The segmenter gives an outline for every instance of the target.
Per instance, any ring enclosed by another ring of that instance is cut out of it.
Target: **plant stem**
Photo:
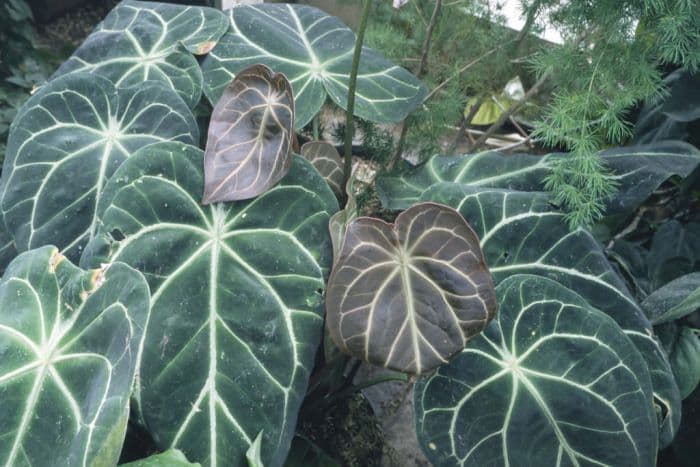
[[[430,22],[427,27],[423,44],[422,49],[421,59],[417,73],[417,77],[420,79],[425,74],[428,57],[432,40],[433,31],[437,22],[440,12],[442,4],[442,0],[436,0],[434,8],[431,17]],[[404,144],[407,132],[407,125],[405,119],[401,124],[401,131],[394,156],[387,165],[387,170],[391,170],[401,158]]]
[[[407,383],[409,380],[409,375],[402,373],[401,374],[380,377],[347,388],[338,392],[331,394],[326,397],[311,404],[307,408],[310,412],[314,412],[321,407],[328,407],[345,398],[357,392],[375,385],[386,382],[394,381]]]
[[[505,46],[507,44],[502,44],[488,51],[466,64],[455,72],[449,77],[443,81],[432,90],[427,96],[424,101],[425,102],[429,101],[432,98],[441,90],[454,79],[456,78],[473,66],[475,65],[485,58],[496,52]]]
[[[428,57],[432,40],[433,31],[440,13],[442,2],[441,0],[436,0],[429,24],[426,30],[424,41],[422,48],[422,53],[420,65],[416,76],[420,79],[425,74]]]
[[[456,148],[460,138],[464,132],[467,126],[470,125],[484,101],[484,96],[481,96],[470,108],[468,114],[464,117],[460,126],[453,141],[448,149],[448,155],[454,152]]]
[[[525,94],[522,99],[516,102],[505,111],[501,115],[497,121],[493,124],[481,135],[470,149],[470,151],[474,151],[484,144],[488,138],[495,134],[509,118],[513,115],[527,102],[538,93],[551,74],[551,70],[547,70],[540,78]]]
[[[312,122],[313,132],[313,139],[316,141],[320,140],[319,139],[319,125],[320,127],[319,120],[320,118],[318,112],[314,117]]]
[[[348,87],[348,93],[345,128],[344,149],[344,177],[343,186],[345,186],[351,175],[352,161],[352,142],[354,130],[353,125],[353,121],[357,75],[367,21],[371,4],[371,0],[364,0],[361,20],[358,29],[355,45],[349,82]]]

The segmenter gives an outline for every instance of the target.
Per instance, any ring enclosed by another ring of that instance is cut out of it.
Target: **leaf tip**
[[[65,259],[65,257],[57,248],[52,254],[49,260],[49,270],[51,273],[55,273],[56,271],[57,266]]]
[[[199,44],[195,52],[195,55],[203,55],[207,54],[215,47],[216,43],[216,41],[206,41],[200,44]]]

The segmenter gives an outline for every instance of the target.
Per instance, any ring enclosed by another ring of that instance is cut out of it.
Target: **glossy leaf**
[[[657,290],[648,296],[641,304],[647,315],[653,324],[659,324],[676,320],[688,315],[696,310],[700,309],[700,273],[694,273],[680,277]]]
[[[491,276],[479,248],[479,239],[459,213],[448,207],[431,203],[420,203],[401,213],[393,225],[374,218],[358,218],[348,225],[342,249],[329,280],[326,301],[326,323],[335,343],[345,352],[370,363],[413,374],[420,374],[433,370],[461,350],[469,339],[480,332],[493,317],[497,308]]]
[[[239,5],[228,11],[231,27],[203,62],[204,91],[210,102],[217,102],[225,87],[238,72],[255,63],[263,63],[277,72],[284,73],[293,86],[296,103],[296,128],[302,128],[317,114],[328,95],[340,107],[345,108],[347,104],[348,85],[355,39],[355,34],[337,18],[309,6],[286,4]],[[427,92],[425,87],[408,71],[391,63],[376,52],[365,47],[362,52],[357,79],[355,115],[368,120],[380,122],[396,122],[402,120],[421,103]]]
[[[209,52],[228,28],[227,17],[221,12],[212,8],[176,5],[171,4],[126,0],[117,5],[67,61],[59,68],[54,77],[77,71],[93,73],[107,78],[118,86],[138,85],[149,80],[157,81],[171,88],[179,94],[191,109],[200,101],[202,89],[202,73],[194,54],[201,55]]]
[[[518,275],[505,280],[496,287],[501,310],[492,324],[449,364],[442,367],[431,377],[418,381],[415,392],[418,437],[426,454],[435,466],[461,466],[510,465],[522,467],[598,465],[651,467],[655,465],[657,442],[656,416],[653,407],[649,374],[644,361],[629,339],[611,318],[590,306],[582,298],[556,282],[538,276]]]
[[[636,345],[649,367],[659,416],[661,446],[665,446],[671,441],[679,424],[680,414],[680,397],[669,363],[658,341],[654,338],[651,324],[627,289],[625,284],[608,263],[604,251],[590,233],[582,229],[570,230],[563,213],[549,204],[545,194],[473,188],[457,184],[444,183],[435,186],[424,195],[425,200],[458,207],[461,214],[470,223],[481,240],[481,247],[496,284],[514,274],[534,274],[552,279],[582,296],[590,305],[611,316]]]
[[[319,172],[325,179],[336,195],[341,195],[343,192],[342,187],[344,175],[343,172],[343,161],[335,147],[329,143],[321,141],[312,141],[304,144],[301,148],[301,155],[309,161]]]
[[[124,464],[120,464],[121,467],[200,467],[199,463],[190,463],[181,451],[174,449],[170,449],[165,452],[153,455],[147,458]]]
[[[127,262],[144,273],[153,294],[151,317],[146,335],[136,398],[147,426],[160,448],[180,448],[191,461],[209,465],[246,466],[246,452],[262,430],[262,462],[272,467],[281,465],[293,437],[297,414],[303,398],[321,336],[324,281],[331,263],[331,245],[326,223],[338,205],[328,186],[308,162],[296,156],[290,171],[278,185],[249,202],[219,203],[203,206],[198,202],[203,189],[203,152],[196,147],[170,142],[144,147],[123,164],[105,188],[100,211],[101,231],[82,256],[87,265],[117,260]]]
[[[205,186],[203,204],[221,201],[232,201],[252,198],[265,192],[277,183],[289,170],[292,160],[292,141],[294,130],[294,99],[290,85],[285,76],[274,72],[263,65],[255,65],[240,72],[227,88],[212,112],[204,161]]]
[[[0,466],[55,465],[78,466],[115,465],[119,457],[129,415],[129,398],[133,382],[138,348],[148,316],[149,292],[144,278],[136,271],[121,263],[114,263],[99,270],[84,271],[74,266],[51,245],[20,254],[8,267],[0,283],[0,418]]]
[[[492,150],[476,154],[461,156],[434,156],[424,164],[403,174],[378,177],[377,190],[383,206],[389,209],[405,209],[417,200],[432,185],[441,182],[453,182],[475,186],[530,191],[544,191],[543,180],[549,172],[553,159],[568,156],[564,154],[552,154],[541,156],[522,154],[507,155]],[[686,143],[674,141],[642,146],[623,147],[604,151],[600,154],[604,161],[613,172],[618,183],[618,191],[607,203],[607,215],[629,212],[640,204],[667,179],[674,175],[687,176],[700,164],[700,151]]]
[[[136,87],[118,88],[102,77],[81,73],[75,73],[57,79],[42,88],[28,100],[10,131],[6,156],[2,172],[2,196],[0,201],[6,225],[20,252],[47,244],[56,244],[71,260],[77,260],[86,242],[94,236],[97,226],[95,207],[100,202],[101,192],[109,176],[137,149],[153,142],[172,140],[187,142],[198,141],[198,128],[189,110],[178,96],[169,89],[154,83],[147,83]]]

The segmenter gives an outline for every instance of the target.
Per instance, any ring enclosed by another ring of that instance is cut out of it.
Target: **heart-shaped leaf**
[[[345,108],[347,104],[348,86],[356,35],[337,18],[310,6],[268,3],[259,5],[241,5],[229,10],[230,29],[203,62],[204,91],[210,102],[217,102],[225,87],[236,73],[255,63],[262,63],[286,75],[293,87],[296,101],[296,128],[302,128],[317,114],[328,95],[340,107]],[[368,120],[380,122],[394,122],[402,120],[422,102],[427,92],[425,87],[408,71],[391,63],[374,51],[365,47],[362,52],[357,78],[355,115]]]
[[[105,188],[99,215],[101,223],[100,233],[88,247],[82,259],[85,264],[99,264],[106,261],[126,261],[144,273],[153,294],[151,315],[145,339],[137,399],[145,423],[160,448],[180,448],[191,461],[209,465],[245,466],[245,453],[262,430],[262,455],[265,466],[280,466],[289,448],[321,335],[323,283],[331,264],[331,246],[327,226],[330,215],[337,210],[337,201],[325,182],[305,159],[296,156],[288,174],[278,185],[249,202],[217,203],[203,207],[198,201],[203,189],[203,152],[196,147],[169,141],[142,148],[120,167]]]
[[[389,209],[404,209],[419,200],[422,194],[434,184],[442,182],[452,182],[476,186],[531,191],[544,191],[543,180],[550,170],[553,160],[569,156],[565,154],[550,154],[543,156],[523,154],[505,154],[493,151],[487,151],[476,154],[459,156],[434,156],[424,164],[398,175],[380,176],[377,181],[377,190],[383,206]],[[691,145],[678,141],[667,141],[660,143],[611,149],[601,152],[601,157],[614,174],[614,178],[619,184],[617,193],[607,202],[607,215],[630,212],[645,200],[663,182],[674,175],[687,176],[700,164],[700,151]]]
[[[444,363],[453,355],[461,350],[469,339],[483,330],[496,311],[493,283],[479,246],[479,239],[459,213],[448,207],[431,203],[420,203],[401,213],[393,225],[374,218],[358,218],[348,225],[340,256],[336,262],[329,281],[326,301],[327,325],[335,343],[344,351],[371,363],[414,374],[425,373]]]
[[[343,172],[343,161],[335,148],[332,144],[321,141],[312,141],[304,144],[301,148],[301,155],[312,163],[312,164],[326,180],[329,185],[336,195],[341,195],[343,192],[342,187],[344,175]]]
[[[124,264],[114,263],[100,270],[82,271],[63,258],[52,245],[21,254],[10,264],[0,283],[0,418],[0,464],[4,466],[53,465],[78,466],[115,465],[119,457],[129,415],[129,399],[136,369],[137,352],[149,311],[149,290],[142,275]]]
[[[95,73],[108,79],[118,86],[138,85],[145,81],[154,80],[173,88],[192,109],[199,102],[202,90],[202,72],[193,54],[207,54],[229,27],[226,15],[216,9],[210,8],[126,0],[117,5],[105,19],[55,74],[53,78],[75,71]]]
[[[549,204],[545,194],[473,188],[458,184],[444,183],[436,185],[424,194],[424,199],[457,207],[464,218],[468,220],[481,239],[481,247],[496,284],[514,274],[534,274],[552,279],[576,292],[596,308],[611,316],[631,339],[645,359],[650,371],[659,415],[661,445],[666,445],[672,440],[680,420],[680,395],[668,361],[659,343],[653,336],[651,324],[627,289],[625,284],[608,263],[604,251],[590,233],[582,229],[571,231],[566,222],[564,214]]]
[[[72,260],[77,260],[83,247],[96,231],[97,221],[95,210],[106,182],[123,161],[139,148],[154,142],[170,140],[189,142],[198,141],[198,127],[188,108],[173,91],[156,83],[146,83],[137,87],[117,88],[105,78],[83,73],[72,73],[49,83],[28,100],[10,131],[6,156],[2,172],[2,193],[0,201],[6,225],[20,252],[48,244],[55,244]]]
[[[415,389],[415,401],[418,437],[426,454],[435,465],[481,467],[486,465],[527,467],[600,465],[599,466],[655,466],[657,442],[656,416],[653,408],[649,372],[639,352],[612,319],[590,306],[579,296],[553,281],[537,276],[519,275],[503,280],[496,290],[500,305],[498,316],[483,333],[472,340],[464,351],[429,378],[419,380]]]
[[[292,160],[292,141],[294,129],[294,99],[291,87],[285,76],[279,73],[275,73],[266,66],[257,64],[241,71],[227,87],[214,109],[211,118],[204,161],[205,184],[203,200],[204,204],[220,201],[232,201],[252,198],[263,193],[275,185],[289,170]]]

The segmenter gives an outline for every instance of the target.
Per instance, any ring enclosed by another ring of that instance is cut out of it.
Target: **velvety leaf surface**
[[[652,290],[658,289],[670,282],[684,275],[691,273],[700,267],[700,224],[691,222],[682,224],[673,218],[661,224],[654,235],[648,257],[647,265],[649,277],[651,281]]]
[[[187,142],[198,141],[198,128],[188,108],[174,92],[156,83],[146,83],[136,87],[118,88],[102,77],[83,73],[73,73],[50,82],[29,99],[14,122],[9,135],[6,156],[2,172],[2,192],[0,201],[5,223],[20,252],[47,244],[56,244],[71,260],[77,260],[84,245],[95,234],[97,223],[95,209],[106,181],[122,163],[137,149],[153,142],[172,140]]]
[[[203,62],[204,91],[210,102],[217,102],[225,87],[239,71],[255,63],[263,63],[277,72],[284,73],[293,86],[297,109],[296,128],[301,128],[309,122],[320,109],[327,95],[343,109],[347,104],[348,85],[355,39],[355,34],[337,18],[313,7],[291,4],[261,4],[257,5],[241,5],[228,10],[231,27]],[[380,122],[396,122],[402,120],[421,103],[427,92],[425,87],[408,71],[393,64],[371,49],[363,48],[357,79],[355,115],[368,120]]]
[[[337,150],[332,144],[321,141],[312,141],[304,144],[301,148],[301,155],[309,161],[319,172],[324,177],[331,188],[338,196],[343,193],[342,187],[343,181],[343,161]]]
[[[116,263],[100,270],[84,271],[74,266],[51,245],[20,254],[8,267],[0,284],[0,415],[0,465],[13,467],[62,465],[73,466],[115,465],[120,453],[129,412],[129,401],[136,364],[138,347],[148,317],[149,293],[147,284],[140,274],[124,264]]]
[[[549,172],[553,159],[567,156],[563,154],[550,154],[543,156],[520,154],[506,155],[492,150],[471,155],[459,156],[434,156],[425,163],[400,175],[382,176],[377,179],[377,190],[383,206],[389,209],[405,209],[420,198],[421,194],[434,184],[441,182],[453,182],[475,186],[530,191],[545,190],[542,181]],[[688,144],[676,140],[648,145],[624,147],[601,152],[602,158],[615,175],[615,179],[619,183],[618,192],[608,201],[606,215],[631,211],[644,201],[664,181],[673,175],[688,176],[700,163],[700,151]]]
[[[147,80],[157,81],[176,90],[191,109],[199,102],[202,90],[202,73],[194,54],[207,54],[229,27],[227,18],[221,11],[211,8],[126,0],[117,5],[69,59],[59,69],[53,77],[76,71],[93,73],[107,78],[118,86],[138,85]]]
[[[469,343],[467,348],[448,364],[443,366],[431,377],[419,380],[415,392],[418,437],[426,454],[434,464],[482,467],[486,465],[527,467],[596,465],[650,467],[655,465],[657,442],[656,416],[653,407],[649,374],[643,359],[632,343],[611,318],[591,307],[579,296],[552,280],[530,275],[517,275],[504,280],[496,289],[500,307],[497,317],[484,332]]]
[[[393,225],[374,218],[358,218],[348,225],[340,256],[335,263],[328,285],[326,300],[326,323],[335,343],[345,352],[373,364],[413,374],[420,374],[433,370],[461,350],[469,339],[480,332],[493,317],[497,308],[492,280],[479,247],[479,239],[459,213],[448,207],[432,203],[420,203],[401,213]]]
[[[659,326],[655,326],[655,330],[665,349],[669,357],[670,364],[679,387],[681,398],[684,399],[690,395],[695,389],[700,381],[700,337],[692,329],[687,326],[681,325],[674,323],[666,323]]]
[[[198,463],[190,463],[181,451],[174,449],[170,449],[165,452],[153,455],[147,458],[125,464],[119,464],[123,467],[197,467],[201,465]]]
[[[692,273],[676,279],[650,294],[641,304],[642,307],[653,324],[659,324],[679,319],[699,309],[700,309],[700,273]]]
[[[213,110],[210,122],[204,161],[205,187],[203,203],[248,199],[260,195],[276,184],[288,171],[292,162],[292,141],[294,130],[294,99],[290,85],[284,75],[274,72],[264,65],[254,65],[240,72],[228,86]]]
[[[14,240],[2,222],[0,220],[0,274],[2,274],[7,266],[17,255],[17,251],[14,242]]]
[[[653,333],[651,325],[621,279],[612,268],[599,244],[590,233],[582,229],[570,231],[563,214],[548,203],[545,194],[473,188],[457,184],[444,183],[435,186],[424,195],[424,199],[456,207],[473,228],[481,240],[481,247],[496,284],[513,274],[534,274],[552,279],[579,294],[594,307],[611,316],[620,326],[640,351],[650,370],[656,404],[660,407],[660,445],[666,445],[673,437],[680,419],[680,397],[668,360]]]
[[[107,260],[121,260],[145,273],[153,295],[151,316],[145,340],[137,398],[144,419],[159,447],[181,449],[190,460],[211,466],[244,466],[246,451],[262,430],[262,459],[266,466],[281,466],[289,447],[321,334],[324,279],[331,264],[331,246],[327,226],[329,217],[337,208],[335,197],[311,164],[296,156],[290,171],[278,185],[252,201],[199,205],[203,186],[203,152],[197,148],[179,143],[162,143],[141,149],[122,166],[106,186],[100,211],[101,231],[82,256],[85,264],[98,264]]]

